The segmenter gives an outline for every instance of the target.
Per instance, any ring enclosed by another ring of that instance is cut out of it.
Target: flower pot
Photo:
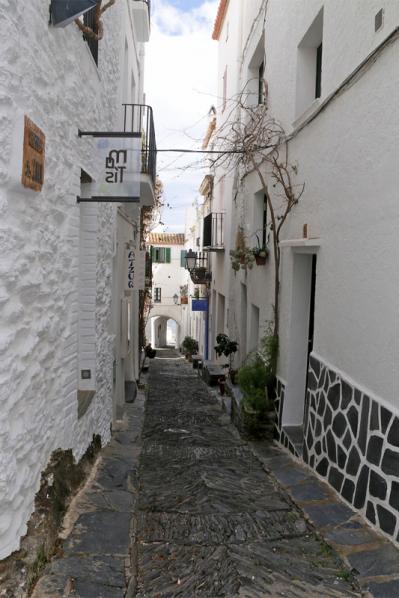
[[[180,299],[180,303],[183,304],[181,305],[188,304],[188,297],[181,297]]]
[[[226,381],[225,376],[220,376],[218,379],[219,390],[221,395],[224,396],[225,394],[225,387]]]
[[[265,265],[266,263],[267,258],[261,256],[255,255],[255,260],[257,265]]]

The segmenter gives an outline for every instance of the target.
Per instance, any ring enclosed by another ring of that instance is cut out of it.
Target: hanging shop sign
[[[45,145],[45,136],[42,130],[38,127],[25,115],[24,120],[23,162],[22,167],[22,177],[21,181],[23,186],[34,190],[40,192],[42,188],[44,179]]]
[[[101,168],[94,185],[94,195],[90,198],[84,198],[78,197],[78,202],[97,201],[136,203],[140,201],[141,146],[141,133],[84,132],[79,131],[79,136],[90,136],[95,138],[95,144],[100,160]]]
[[[126,252],[126,262],[127,266],[125,291],[139,290],[144,290],[145,286],[145,251],[139,250],[132,248],[128,248]]]
[[[208,300],[206,299],[192,299],[192,311],[195,312],[207,312],[208,310]]]

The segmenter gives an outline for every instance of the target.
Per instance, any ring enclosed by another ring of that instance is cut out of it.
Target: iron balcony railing
[[[224,213],[216,212],[212,212],[204,217],[203,228],[203,247],[212,250],[224,249]]]
[[[141,104],[122,104],[124,109],[123,119],[124,125],[124,132],[141,133],[142,139],[141,172],[150,176],[155,185],[156,175],[156,163],[157,151],[152,107]]]
[[[189,271],[192,282],[196,284],[207,284],[211,279],[211,274],[208,269],[208,252],[198,252],[195,265],[195,268]]]
[[[97,27],[95,21],[95,17],[96,7],[95,7],[83,14],[83,19],[84,25],[92,29],[97,34]],[[87,43],[96,65],[98,65],[98,41],[93,38],[83,34],[83,38]]]

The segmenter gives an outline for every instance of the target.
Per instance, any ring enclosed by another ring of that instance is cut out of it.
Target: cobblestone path
[[[210,396],[206,387],[189,365],[181,360],[157,359],[151,365],[139,470],[139,496],[134,520],[133,545],[134,576],[128,593],[138,598],[184,596],[189,598],[199,596],[258,597],[262,596],[313,597],[354,596],[343,565],[326,545],[319,541],[284,493],[276,487],[246,443],[242,441],[215,399]]]

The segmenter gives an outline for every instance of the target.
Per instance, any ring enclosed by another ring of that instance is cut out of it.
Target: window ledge
[[[288,247],[319,247],[321,244],[321,238],[300,238],[298,239],[290,239],[281,241],[279,244],[281,248]]]
[[[321,102],[321,98],[317,98],[312,101],[312,102],[308,108],[304,111],[294,120],[292,124],[295,133],[295,129],[304,123],[308,118],[312,116],[313,113],[317,111],[319,107]]]

